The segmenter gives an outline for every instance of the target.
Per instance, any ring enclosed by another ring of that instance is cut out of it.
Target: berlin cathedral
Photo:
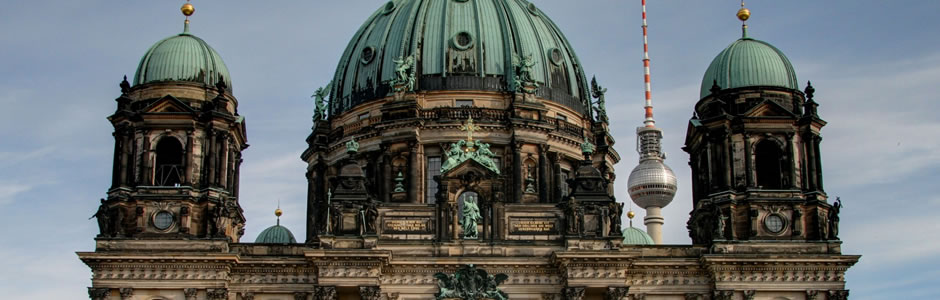
[[[154,43],[143,55],[133,77],[121,82],[115,110],[108,118],[114,128],[113,178],[95,215],[100,229],[93,251],[77,253],[92,272],[89,299],[154,300],[363,300],[648,299],[724,300],[739,299],[848,299],[844,274],[861,256],[842,254],[838,232],[840,203],[824,192],[820,153],[820,131],[826,123],[818,114],[812,84],[801,86],[787,56],[771,44],[748,36],[745,24],[741,36],[716,56],[705,72],[683,143],[693,178],[683,179],[691,188],[693,208],[686,223],[692,245],[662,245],[663,209],[674,199],[678,183],[661,150],[662,129],[656,127],[649,90],[649,58],[645,54],[646,86],[645,121],[635,129],[639,160],[626,182],[632,202],[647,212],[640,228],[632,224],[633,213],[614,197],[615,165],[623,162],[615,149],[604,101],[606,89],[588,77],[566,36],[538,6],[526,0],[392,0],[380,6],[353,35],[338,62],[332,82],[316,90],[312,128],[300,159],[307,165],[306,229],[300,237],[278,223],[253,238],[243,236],[246,223],[239,196],[240,170],[251,111],[238,111],[239,101],[232,92],[232,78],[219,53],[189,30],[190,2],[180,9],[187,18],[183,31]],[[743,5],[736,15],[743,23],[751,14]],[[645,0],[641,0],[645,48],[646,21]]]

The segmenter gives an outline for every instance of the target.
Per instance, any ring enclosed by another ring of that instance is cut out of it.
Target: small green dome
[[[166,38],[154,44],[141,59],[134,78],[134,85],[165,81],[186,81],[206,84],[213,87],[218,81],[219,76],[223,76],[224,83],[231,89],[230,75],[226,66],[217,52],[203,40],[189,33],[188,26],[183,33]]]
[[[799,90],[796,74],[792,65],[786,56],[777,48],[766,42],[750,38],[745,36],[730,45],[714,58],[704,75],[701,85],[700,99],[711,94],[710,90],[715,82],[723,89],[764,86],[777,87]]]
[[[254,243],[279,244],[292,244],[297,243],[293,235],[290,230],[283,226],[279,225],[275,225],[266,229],[259,234]]]
[[[622,245],[653,245],[654,242],[650,235],[644,231],[631,226],[624,229],[623,232],[624,239]]]

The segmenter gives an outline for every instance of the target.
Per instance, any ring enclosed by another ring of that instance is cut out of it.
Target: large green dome
[[[766,42],[750,38],[745,36],[730,45],[714,58],[704,75],[701,85],[700,99],[711,94],[710,90],[715,82],[722,89],[746,87],[780,87],[799,91],[796,74],[792,65],[786,56],[777,48]]]
[[[189,33],[188,27],[184,32],[164,39],[154,44],[141,59],[134,78],[134,85],[166,81],[184,81],[202,83],[213,87],[218,81],[219,76],[223,76],[225,84],[231,89],[230,75],[226,66],[217,52],[203,40]]]
[[[506,91],[515,77],[513,56],[531,56],[534,61],[532,76],[539,86],[536,96],[565,105],[585,114],[590,96],[585,75],[572,47],[558,28],[536,5],[524,0],[391,0],[370,16],[352,38],[341,58],[335,73],[331,95],[331,113],[341,113],[361,103],[385,97],[392,91],[388,83],[397,77],[394,61],[400,57],[415,56],[415,91],[455,90]]]
[[[285,227],[278,224],[270,227],[261,232],[256,239],[254,243],[281,244],[292,244],[297,243],[293,235],[290,230]]]

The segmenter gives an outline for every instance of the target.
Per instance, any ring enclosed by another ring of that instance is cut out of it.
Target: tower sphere
[[[629,177],[628,182],[628,191],[632,200],[639,206],[643,208],[654,207],[664,207],[672,201],[676,193],[677,187],[677,178],[671,169],[658,159],[644,159],[638,166],[634,168]]]

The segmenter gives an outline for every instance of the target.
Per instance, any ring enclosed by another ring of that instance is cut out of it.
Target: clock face
[[[784,220],[779,214],[773,214],[766,217],[764,221],[764,224],[768,231],[772,233],[780,233],[784,228]]]
[[[156,213],[153,220],[153,223],[156,228],[160,230],[165,230],[171,227],[174,221],[174,217],[172,213],[168,211],[161,211]]]

